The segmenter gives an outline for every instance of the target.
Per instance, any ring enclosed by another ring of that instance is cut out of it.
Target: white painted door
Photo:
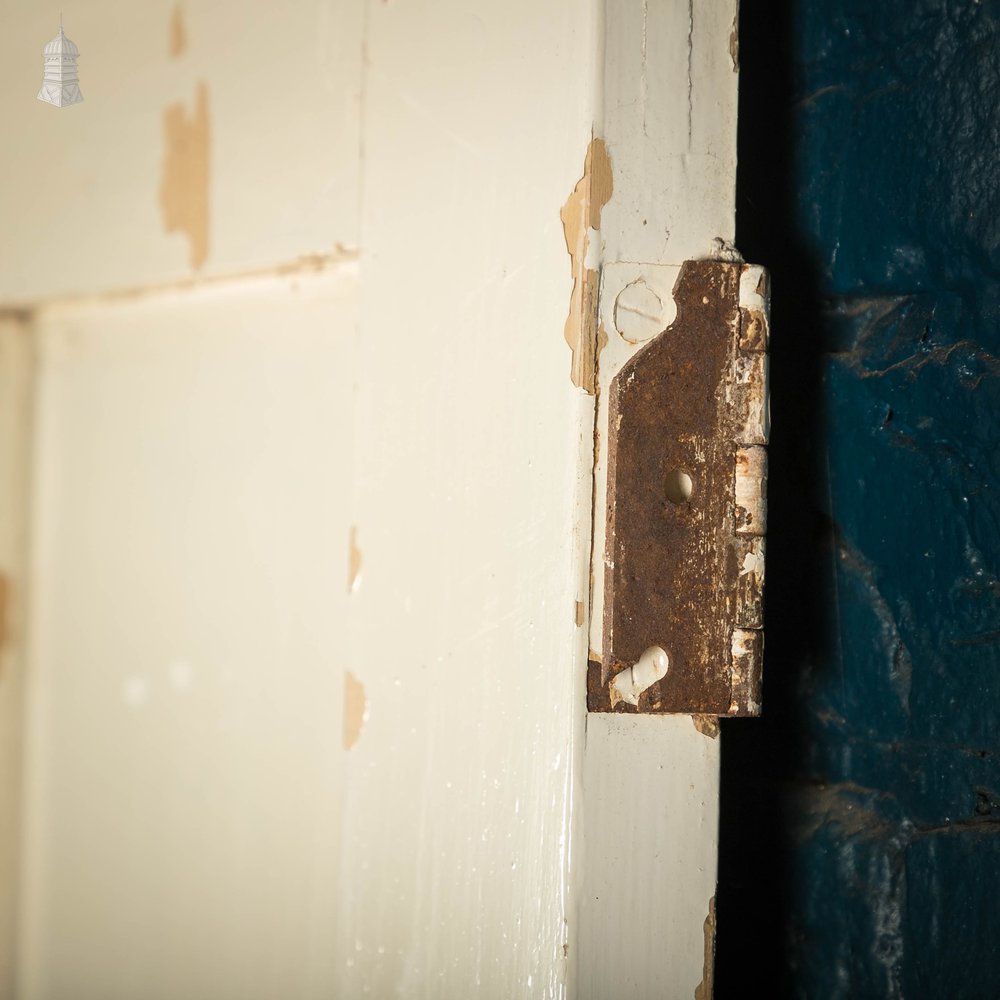
[[[5,602],[0,688],[4,743],[0,994],[21,998],[528,997],[690,996],[710,990],[709,911],[715,876],[718,742],[684,718],[586,717],[584,683],[590,636],[594,461],[596,355],[618,343],[609,302],[638,273],[660,275],[732,238],[735,155],[735,3],[515,2],[498,6],[454,0],[291,0],[287,4],[82,2],[65,14],[65,32],[78,46],[82,103],[61,109],[35,101],[43,45],[58,29],[58,7],[0,0],[0,123],[19,151],[0,160],[0,428],[5,501],[0,546]]]

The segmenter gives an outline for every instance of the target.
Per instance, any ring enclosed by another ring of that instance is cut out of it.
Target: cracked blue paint
[[[731,996],[757,981],[769,995],[820,998],[1000,997],[1000,613],[1000,2],[809,0],[798,3],[743,0],[741,12],[741,108],[738,244],[746,258],[770,267],[773,278],[773,436],[771,454],[764,719],[723,724],[723,783],[717,996]]]

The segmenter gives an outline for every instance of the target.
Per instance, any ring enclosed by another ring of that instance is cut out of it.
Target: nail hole
[[[665,490],[667,498],[672,504],[679,505],[688,502],[692,494],[693,486],[691,476],[681,469],[674,469],[667,473],[665,484]]]

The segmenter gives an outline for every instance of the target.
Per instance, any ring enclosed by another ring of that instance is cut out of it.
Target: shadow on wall
[[[748,981],[774,985],[787,979],[786,924],[795,891],[791,857],[791,826],[795,818],[788,806],[787,786],[794,780],[807,736],[799,722],[798,677],[806,663],[812,671],[828,661],[832,630],[828,597],[832,570],[829,521],[822,513],[825,489],[820,345],[822,281],[818,265],[800,231],[795,172],[796,130],[791,5],[742,2],[740,17],[740,57],[739,158],[737,192],[737,244],[747,261],[764,264],[772,273],[771,407],[774,418],[769,452],[766,639],[763,719],[723,721],[720,861],[716,986],[716,997],[744,995]]]
[[[764,718],[724,722],[716,996],[744,996],[749,982],[766,986],[769,997],[996,997],[1000,911],[994,902],[1000,854],[1000,358],[1000,3],[909,2],[744,0],[741,9],[741,72],[737,244],[747,258],[772,269],[772,409]]]

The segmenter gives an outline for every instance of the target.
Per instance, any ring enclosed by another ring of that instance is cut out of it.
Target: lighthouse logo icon
[[[43,101],[58,107],[79,103],[84,99],[80,91],[76,61],[80,53],[77,46],[65,36],[61,22],[59,33],[44,46],[44,77],[42,85],[37,95],[38,100]]]

